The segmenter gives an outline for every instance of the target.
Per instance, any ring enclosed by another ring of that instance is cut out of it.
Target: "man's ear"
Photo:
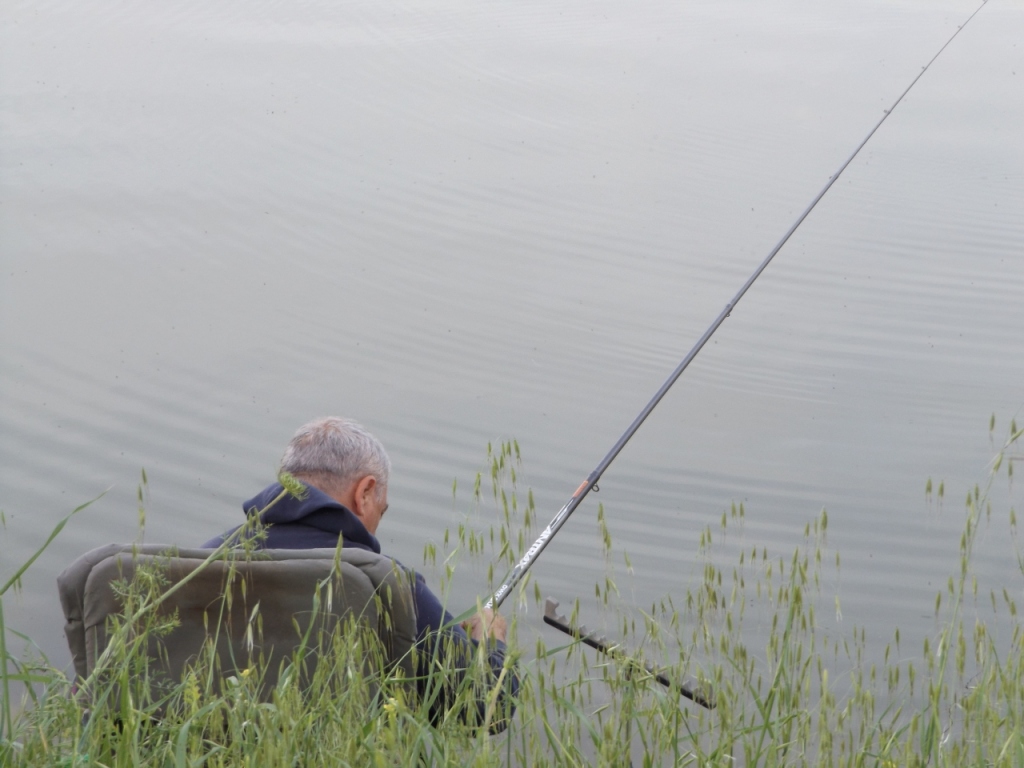
[[[355,486],[353,496],[353,511],[359,518],[363,518],[365,507],[369,499],[375,494],[377,481],[375,477],[371,475],[367,475],[360,479]]]

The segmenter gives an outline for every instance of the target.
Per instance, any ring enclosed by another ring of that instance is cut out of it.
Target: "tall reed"
[[[268,693],[262,687],[268,671],[257,666],[222,679],[210,654],[175,686],[155,692],[146,685],[145,641],[167,629],[169,619],[149,610],[166,593],[157,574],[145,574],[122,586],[126,611],[100,674],[77,692],[63,672],[13,657],[9,649],[13,629],[3,626],[2,599],[30,562],[0,590],[1,763],[13,766],[79,766],[402,765],[475,766],[493,765],[896,766],[1024,765],[1024,639],[1016,603],[1024,578],[1015,513],[993,511],[991,490],[998,475],[1011,478],[1023,432],[1013,422],[986,481],[966,494],[959,560],[934,604],[938,630],[912,651],[896,627],[879,660],[870,656],[863,627],[839,634],[822,617],[826,570],[839,567],[839,557],[827,545],[828,517],[824,511],[807,525],[791,553],[771,554],[762,546],[748,546],[728,565],[715,550],[724,533],[742,526],[747,510],[735,505],[700,536],[701,571],[686,594],[668,595],[645,610],[623,604],[610,571],[594,585],[622,644],[618,660],[597,656],[567,638],[550,645],[539,634],[529,649],[516,642],[526,632],[513,620],[512,646],[522,679],[515,716],[499,736],[459,715],[481,698],[496,701],[485,676],[469,679],[440,718],[401,674],[366,661],[377,653],[374,637],[350,624],[309,642],[320,661],[314,669],[302,652],[294,657]],[[473,484],[473,504],[494,505],[497,524],[478,526],[469,517],[423,553],[449,584],[462,557],[491,562],[491,584],[529,547],[536,515],[531,492],[522,492],[519,450],[514,441],[489,448],[488,468]],[[986,595],[972,567],[979,528],[1007,524],[1018,566],[1013,583],[993,586]],[[673,679],[696,678],[715,690],[716,709],[701,710],[655,682],[640,661],[654,662]],[[527,579],[511,604],[540,601],[539,589]],[[19,707],[9,699],[14,681],[32,683],[31,694]],[[599,529],[606,554],[613,550],[607,515],[599,509]],[[502,716],[487,705],[484,718]]]

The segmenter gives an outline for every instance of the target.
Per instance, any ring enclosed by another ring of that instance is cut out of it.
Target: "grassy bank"
[[[966,495],[959,561],[952,563],[948,582],[925,611],[935,611],[938,629],[918,647],[903,647],[896,629],[880,663],[866,661],[863,630],[838,637],[818,622],[823,569],[838,568],[838,556],[827,548],[827,514],[809,523],[798,547],[781,556],[753,546],[724,568],[709,555],[722,530],[742,525],[743,507],[732,508],[700,537],[705,566],[693,589],[641,612],[622,612],[616,635],[678,680],[697,677],[713,688],[718,707],[708,711],[684,702],[629,659],[610,662],[572,644],[517,649],[522,684],[511,726],[496,736],[458,716],[479,693],[469,678],[445,716],[433,718],[403,674],[365,664],[375,639],[358,631],[338,631],[323,639],[323,659],[313,675],[301,675],[306,659],[299,653],[268,694],[260,695],[264,670],[252,667],[220,684],[210,661],[199,663],[180,685],[155,692],[146,682],[145,644],[168,629],[168,619],[149,609],[162,593],[159,577],[141,578],[125,585],[126,616],[98,673],[77,689],[62,671],[12,652],[23,641],[3,622],[2,601],[24,568],[0,590],[0,765],[22,766],[460,765],[625,765],[801,765],[925,766],[1024,765],[1024,641],[1016,604],[1024,579],[1024,560],[1019,556],[1015,582],[990,591],[979,587],[971,564],[979,528],[987,525],[1016,537],[1013,509],[991,509],[989,490],[999,477],[1011,480],[1021,432],[1014,423],[985,483]],[[502,523],[483,535],[462,525],[424,553],[451,579],[458,556],[485,557],[500,571],[532,543],[533,501],[517,489],[518,447],[508,443],[490,454],[491,476],[478,479],[472,495],[498,508]],[[754,614],[766,628],[755,647],[743,625]],[[28,684],[30,694],[22,705],[9,699],[16,683]],[[613,581],[603,578],[594,588],[605,599],[616,594]],[[533,586],[526,582],[518,599],[540,600]],[[940,498],[946,489],[928,484],[927,493]],[[606,549],[612,539],[602,523]]]

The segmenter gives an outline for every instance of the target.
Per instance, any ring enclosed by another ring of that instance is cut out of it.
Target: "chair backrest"
[[[219,668],[223,676],[241,673],[261,660],[265,671],[262,691],[268,696],[282,668],[306,638],[316,638],[352,616],[375,633],[380,640],[387,664],[401,666],[410,679],[413,675],[411,649],[417,637],[411,575],[391,559],[359,549],[265,550],[253,553],[229,552],[206,564],[212,550],[182,549],[159,545],[112,545],[93,550],[79,558],[58,577],[58,587],[66,621],[66,633],[78,679],[89,678],[108,643],[111,619],[125,612],[119,582],[130,582],[142,569],[158,574],[161,594],[178,587],[157,609],[158,616],[176,618],[176,626],[167,634],[149,640],[150,674],[155,685],[176,683],[212,638],[215,642]]]

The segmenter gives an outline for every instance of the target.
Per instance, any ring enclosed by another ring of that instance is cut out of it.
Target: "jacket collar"
[[[380,543],[375,536],[369,533],[357,516],[349,509],[315,487],[306,485],[307,494],[300,499],[286,492],[281,484],[275,482],[242,505],[247,515],[259,514],[260,521],[266,525],[276,525],[301,524],[341,536],[345,544],[372,551],[380,555]]]

